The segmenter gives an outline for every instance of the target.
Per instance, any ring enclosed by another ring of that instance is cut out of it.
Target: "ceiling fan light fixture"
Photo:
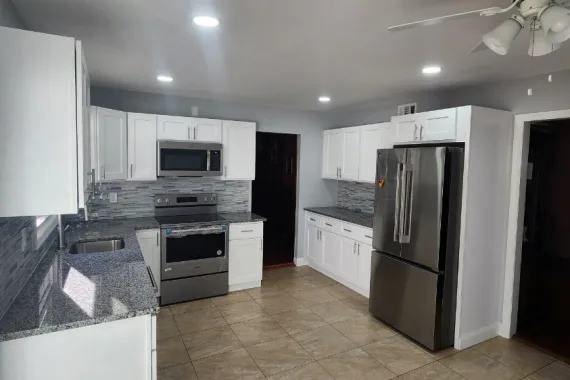
[[[547,41],[552,44],[561,43],[569,39],[570,39],[570,10],[560,5],[553,5],[546,8],[538,15],[543,28],[543,32]]]
[[[502,55],[506,55],[508,52],[512,43],[524,26],[524,19],[520,16],[514,15],[503,22],[493,30],[483,36],[483,41],[487,47],[496,53]]]
[[[532,29],[531,34],[531,39],[528,51],[528,55],[534,57],[543,56],[551,53],[561,48],[561,44],[557,43],[553,44],[548,41],[545,36],[541,27],[537,27]]]

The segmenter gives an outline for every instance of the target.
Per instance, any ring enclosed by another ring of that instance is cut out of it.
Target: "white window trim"
[[[46,217],[46,219],[36,226],[36,249],[40,247],[44,243],[51,233],[57,226],[57,215],[51,215]]]

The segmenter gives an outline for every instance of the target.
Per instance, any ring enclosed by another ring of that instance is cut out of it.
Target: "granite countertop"
[[[322,215],[337,219],[369,228],[373,228],[373,223],[374,215],[366,213],[360,212],[338,207],[315,207],[313,208],[305,208],[305,210],[313,213]]]
[[[109,252],[78,254],[69,254],[68,250],[58,251],[55,242],[46,254],[30,278],[0,322],[0,342],[20,338],[149,314],[158,313],[159,307],[151,281],[135,234],[135,230],[158,228],[158,222],[153,218],[138,218],[134,219],[112,220],[76,223],[66,232],[67,248],[76,242],[120,238],[125,240],[125,248],[117,251]]]
[[[67,250],[59,251],[54,243],[8,310],[0,321],[0,342],[20,338],[144,315],[158,313],[159,307],[136,235],[137,230],[160,228],[158,223],[154,217],[143,218],[104,220],[74,223],[66,232]],[[68,254],[69,249],[74,243],[101,240],[108,240],[113,238],[124,239],[126,248],[111,252],[76,254]],[[264,217],[251,213],[220,213],[219,223],[241,223],[265,221]]]

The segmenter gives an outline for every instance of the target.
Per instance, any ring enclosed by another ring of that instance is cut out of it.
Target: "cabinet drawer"
[[[230,224],[230,240],[240,239],[263,238],[263,222],[257,222],[255,223],[244,223]]]
[[[319,228],[321,228],[323,225],[323,217],[312,213],[307,213],[307,223],[311,225],[313,225]]]
[[[345,222],[342,225],[342,235],[349,238],[354,240],[368,245],[372,245],[372,229],[371,229]]]
[[[325,217],[326,218],[323,218],[322,226],[321,226],[323,229],[339,235],[342,233],[342,222],[336,219],[329,218]]]

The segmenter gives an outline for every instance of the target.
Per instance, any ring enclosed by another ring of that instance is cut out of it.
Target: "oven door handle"
[[[180,238],[191,235],[210,234],[226,233],[227,230],[220,228],[204,228],[200,229],[177,230],[173,231],[169,234],[165,234],[166,238]]]

